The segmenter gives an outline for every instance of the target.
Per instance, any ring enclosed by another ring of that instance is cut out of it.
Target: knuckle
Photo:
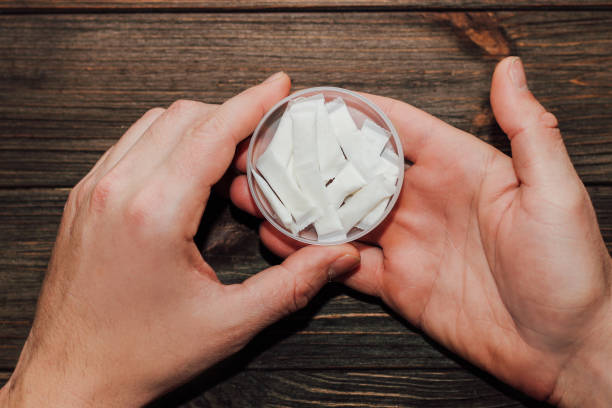
[[[549,128],[553,128],[553,129],[558,127],[558,121],[554,114],[550,113],[552,112],[545,111],[540,115],[539,119],[539,123],[544,127]]]
[[[311,283],[305,280],[300,279],[296,278],[294,274],[290,274],[293,276],[293,285],[292,283],[293,290],[292,297],[292,301],[290,305],[290,313],[295,312],[305,307],[309,302],[316,290]]]
[[[546,136],[558,142],[562,142],[562,136],[560,131],[558,127],[558,121],[556,117],[551,112],[545,111],[539,116],[538,121],[538,126],[542,131],[546,133],[545,137]]]
[[[102,212],[108,208],[110,198],[116,189],[116,181],[109,175],[104,175],[96,184],[92,186],[91,190],[90,205],[90,209],[96,212]]]
[[[547,111],[543,111],[535,116],[527,119],[523,125],[518,127],[509,133],[508,135],[511,140],[517,137],[525,137],[530,134],[542,134],[547,137],[557,140],[562,140],[561,132],[558,127],[558,121],[554,114]]]
[[[160,201],[152,189],[145,189],[138,192],[125,204],[124,211],[124,221],[129,228],[142,233],[155,232],[155,227],[158,223],[158,219],[160,215],[159,206]]]
[[[586,190],[583,186],[579,186],[569,194],[569,196],[567,199],[566,204],[571,215],[575,217],[580,217],[586,214],[590,208],[590,199],[588,194]]]
[[[206,137],[207,138],[224,139],[229,137],[228,132],[228,126],[229,120],[223,112],[222,110],[218,110],[218,111],[208,117],[207,120],[198,125],[194,132],[198,135]]]
[[[199,107],[199,103],[191,100],[179,99],[172,103],[168,109],[168,112],[173,114],[180,115],[185,114],[191,112]]]

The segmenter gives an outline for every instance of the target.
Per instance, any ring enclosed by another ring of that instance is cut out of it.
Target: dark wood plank
[[[447,408],[466,407],[475,408],[548,407],[548,405],[534,401],[476,370],[464,369],[431,370],[425,369],[401,370],[328,370],[322,371],[300,370],[246,370],[222,367],[203,374],[183,387],[149,404],[147,408],[192,407],[228,408],[293,407],[313,407],[330,406],[392,408],[397,406],[420,408]],[[0,372],[0,384],[8,380],[10,372]]]
[[[180,405],[184,407],[300,407],[342,406],[359,407],[450,407],[503,407],[542,406],[498,385],[498,383],[464,370],[388,370],[352,371],[330,370],[317,372],[302,370],[262,371],[245,370],[238,373],[217,384],[205,376],[179,391],[161,399],[157,403],[151,404],[150,408],[170,407]]]
[[[249,346],[247,366],[253,369],[339,369],[375,369],[383,367],[401,369],[456,369],[460,366],[454,359],[448,358],[443,350],[433,347],[419,333],[392,314],[377,300],[359,295],[336,285],[329,285],[307,308],[269,329]],[[42,189],[38,190],[0,190],[0,371],[12,369],[29,329],[35,309],[35,304],[68,190],[62,189]],[[206,259],[217,271],[222,281],[228,283],[239,282],[276,260],[260,248],[256,233],[256,221],[230,206],[224,200],[214,200],[205,217],[216,220],[206,232],[196,237]],[[590,187],[589,191],[594,203],[608,248],[612,251],[612,187]]]
[[[489,78],[498,59],[511,53],[523,57],[532,90],[559,118],[572,159],[585,183],[609,183],[612,179],[612,81],[610,35],[612,12],[543,11],[539,12],[417,13],[256,13],[45,15],[0,15],[0,187],[68,187],[75,184],[109,145],[150,106],[166,106],[179,97],[220,102],[275,71],[284,70],[293,76],[295,88],[323,85],[333,85],[376,93],[405,100],[508,151],[508,144],[493,120],[488,101]]]
[[[156,0],[151,1],[117,0],[95,1],[61,0],[0,0],[0,11],[6,11],[17,10],[21,11],[80,10],[85,11],[116,10],[158,10],[187,9],[191,11],[200,10],[256,10],[279,9],[353,9],[357,8],[380,9],[409,9],[413,10],[432,9],[477,9],[558,8],[606,8],[611,6],[610,0],[516,0],[512,2],[505,2],[501,0],[352,0],[237,0],[230,1],[224,0]]]

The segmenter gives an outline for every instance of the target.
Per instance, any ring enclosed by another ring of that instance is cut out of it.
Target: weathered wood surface
[[[403,407],[426,408],[453,408],[462,406],[475,408],[496,407],[521,407],[533,402],[521,398],[508,389],[504,389],[507,393],[500,393],[498,383],[464,370],[402,370],[368,371],[334,370],[318,371],[302,370],[260,371],[244,370],[202,393],[201,391],[211,384],[211,375],[205,375],[193,384],[152,405],[151,408],[175,406],[176,402],[186,402],[184,407],[234,407],[238,408],[281,407],[369,407],[392,408]],[[472,392],[466,393],[467,388]]]
[[[201,10],[255,10],[278,9],[324,9],[328,10],[361,8],[372,9],[408,9],[412,10],[435,9],[516,9],[527,8],[531,9],[548,8],[612,8],[612,3],[608,0],[516,0],[511,2],[500,0],[328,0],[236,0],[232,1],[222,0],[152,0],[145,1],[123,0],[88,1],[72,0],[0,0],[0,11],[53,11],[80,10],[89,11],[112,10],[163,10],[184,9],[192,11]]]
[[[412,0],[256,1],[106,1],[0,1],[0,13],[15,10],[17,14],[0,15],[0,385],[9,377],[31,324],[38,294],[68,189],[82,177],[99,156],[147,107],[167,105],[179,97],[219,102],[280,69],[292,75],[296,89],[325,84],[372,92],[406,100],[508,152],[508,142],[494,123],[488,103],[489,80],[497,59],[511,54],[523,57],[532,91],[558,116],[572,158],[593,199],[608,249],[612,250],[612,63],[610,29],[612,16],[611,1],[546,0],[506,2],[498,0],[437,0],[418,2]],[[377,301],[331,284],[305,309],[263,332],[242,352],[159,402],[154,406],[235,407],[284,406],[331,406],[496,407],[533,406],[531,402],[428,340]],[[218,200],[207,217],[216,220],[206,237],[196,237],[207,260],[217,269],[223,282],[237,282],[276,261],[258,245],[255,221]],[[277,9],[272,13],[108,13],[114,9],[127,10]],[[361,7],[369,4],[388,12],[330,12],[332,7]],[[524,9],[533,11],[432,12],[436,9]],[[106,11],[100,14],[62,14],[62,11]],[[397,11],[401,9],[429,9],[424,13]],[[18,14],[43,10],[59,14]],[[324,7],[326,11],[288,12]],[[597,6],[598,11],[573,10]],[[535,10],[561,7],[569,10]]]
[[[494,123],[488,101],[489,80],[497,59],[511,53],[523,57],[531,87],[544,104],[559,117],[570,154],[584,182],[605,183],[612,181],[612,69],[611,40],[612,12],[556,12],[442,13],[281,13],[38,15],[0,15],[0,187],[68,187],[74,185],[101,154],[144,110],[156,105],[166,106],[179,97],[219,102],[280,69],[292,75],[296,89],[319,85],[335,85],[404,99],[507,150],[506,140]]]
[[[213,377],[209,373],[168,398],[173,401],[195,398],[192,406],[217,406],[308,405],[326,405],[336,402],[351,403],[361,401],[369,406],[475,406],[518,406],[520,396],[480,373],[435,345],[391,312],[375,299],[359,295],[338,285],[330,285],[320,293],[308,307],[262,333],[242,352],[228,363],[221,374]],[[13,367],[31,324],[38,292],[50,253],[68,189],[17,189],[0,191],[0,346],[0,373],[6,376]],[[260,248],[256,235],[256,221],[222,201],[216,198],[205,217],[216,220],[206,235],[197,239],[204,255],[225,283],[239,282],[276,260]],[[612,187],[589,187],[608,248],[612,249]],[[204,393],[196,398],[197,390]]]

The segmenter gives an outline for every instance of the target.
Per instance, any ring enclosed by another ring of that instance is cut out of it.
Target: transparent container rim
[[[251,137],[249,144],[247,155],[247,179],[249,191],[262,215],[269,222],[278,230],[285,235],[299,242],[307,244],[325,246],[338,245],[358,240],[373,231],[390,213],[398,199],[403,183],[404,173],[403,169],[404,157],[401,141],[397,132],[391,121],[387,116],[378,106],[368,99],[357,92],[337,87],[321,86],[317,87],[308,88],[295,92],[284,98],[276,104],[263,116]],[[378,221],[367,229],[357,233],[349,239],[321,242],[305,238],[290,232],[268,215],[255,192],[251,165],[254,146],[261,129],[271,115],[272,115],[283,105],[306,94],[313,94],[326,91],[331,91],[349,95],[358,99],[377,113],[382,119],[387,127],[390,131],[395,143],[402,170],[399,174],[396,186],[396,191],[392,197],[385,211]]]

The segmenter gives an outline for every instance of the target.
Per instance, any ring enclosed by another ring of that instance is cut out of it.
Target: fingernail
[[[352,270],[360,263],[360,258],[353,255],[343,255],[337,259],[329,266],[328,271],[328,276],[330,281],[335,278]]]
[[[521,59],[518,57],[513,57],[513,60],[511,64],[509,72],[512,82],[517,88],[522,89],[526,89],[527,87],[526,77]]]
[[[281,78],[284,74],[285,73],[281,71],[272,75],[266,79],[263,83],[268,83],[273,82]]]

